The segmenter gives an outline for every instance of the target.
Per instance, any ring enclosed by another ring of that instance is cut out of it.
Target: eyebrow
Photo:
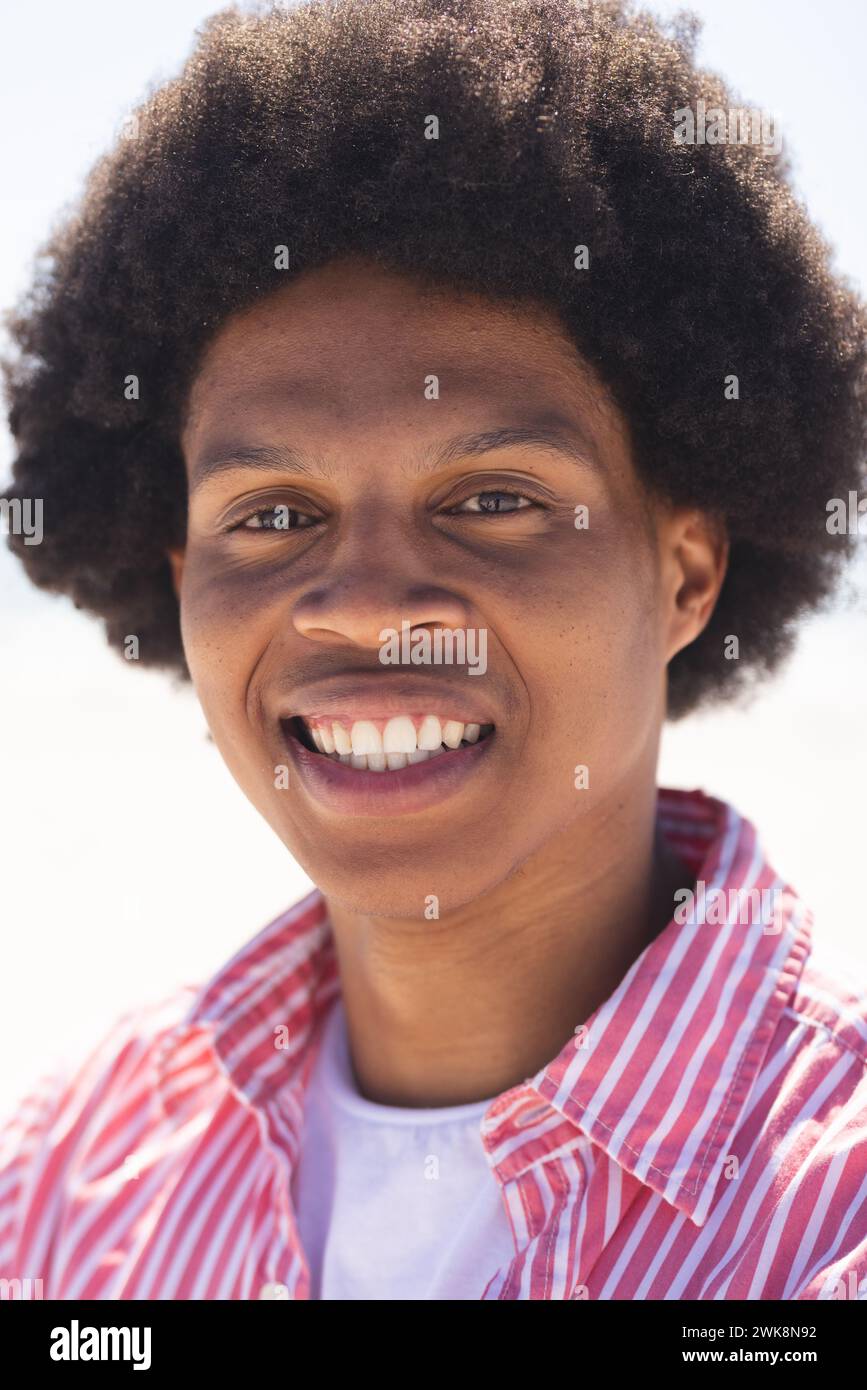
[[[442,444],[428,447],[406,463],[406,470],[410,476],[420,477],[437,470],[462,457],[479,456],[498,449],[519,446],[542,448],[567,457],[580,466],[598,471],[601,465],[587,437],[574,426],[560,427],[539,425],[526,427],[509,426],[459,435]],[[321,456],[306,454],[288,445],[250,447],[244,446],[221,448],[197,462],[193,471],[192,488],[198,488],[224,472],[247,470],[272,471],[281,469],[311,476],[332,477],[338,470]]]

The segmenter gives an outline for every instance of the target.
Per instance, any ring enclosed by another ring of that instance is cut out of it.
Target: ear
[[[174,548],[167,551],[167,556],[171,570],[173,587],[176,596],[180,601],[180,594],[185,555],[185,548]]]
[[[659,536],[662,553],[662,574],[666,619],[666,662],[697,638],[707,625],[716,604],[727,570],[730,546],[723,521],[711,514],[694,509],[669,508],[660,521]]]

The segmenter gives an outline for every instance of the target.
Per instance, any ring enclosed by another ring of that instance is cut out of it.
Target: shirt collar
[[[692,915],[682,910],[638,957],[618,987],[552,1061],[531,1078],[497,1097],[485,1113],[480,1132],[492,1167],[501,1183],[589,1139],[614,1161],[701,1226],[729,1154],[729,1146],[781,1014],[793,992],[810,948],[810,915],[792,889],[777,876],[763,854],[754,827],[732,807],[702,792],[659,788],[658,813],[661,828],[705,892]],[[306,1077],[313,1059],[312,1036],[340,989],[337,958],[324,898],[316,889],[249,941],[202,989],[181,1022],[162,1037],[157,1052],[157,1092],[166,1114],[201,1103],[207,1084],[229,1085],[250,1105],[263,1106],[293,1079]],[[762,914],[738,912],[736,895],[765,889]]]

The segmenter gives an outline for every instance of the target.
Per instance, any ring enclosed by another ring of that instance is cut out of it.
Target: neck
[[[382,1104],[407,1107],[449,1106],[491,1098],[530,1077],[557,1055],[572,1035],[613,992],[633,962],[673,916],[675,889],[691,882],[688,872],[658,833],[655,822],[656,780],[639,795],[620,796],[569,826],[556,840],[547,844],[490,893],[431,922],[356,914],[341,904],[329,902],[355,1077],[362,1096]]]

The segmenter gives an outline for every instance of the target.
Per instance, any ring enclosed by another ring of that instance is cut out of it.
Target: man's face
[[[664,672],[671,640],[654,508],[638,485],[623,419],[553,318],[541,309],[512,310],[472,296],[425,290],[411,280],[351,259],[308,273],[229,322],[213,339],[193,386],[182,440],[191,489],[186,553],[174,558],[186,658],[214,740],[239,785],[320,889],[359,911],[421,917],[428,895],[437,894],[441,912],[484,895],[557,836],[581,837],[581,826],[619,806],[655,754],[664,707]],[[460,644],[424,647],[420,642],[446,630],[470,637],[462,665]],[[384,663],[379,655],[410,656],[413,650],[430,661]],[[407,636],[388,649],[386,630]]]

